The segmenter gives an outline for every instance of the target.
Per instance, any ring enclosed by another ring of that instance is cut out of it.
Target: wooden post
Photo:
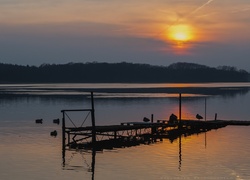
[[[114,131],[114,138],[116,141],[117,137],[117,131]]]
[[[65,167],[65,156],[66,152],[65,141],[65,116],[64,111],[60,111],[63,113],[62,124],[62,153],[63,167]]]
[[[179,126],[178,127],[179,129],[182,128],[181,114],[181,112],[182,100],[181,93],[179,93]]]
[[[62,122],[62,146],[64,150],[65,147],[65,113],[66,112],[62,111],[63,115]]]
[[[215,120],[217,120],[217,113],[215,113]]]
[[[206,120],[206,111],[207,107],[206,96],[205,98],[205,122]]]
[[[152,125],[151,130],[151,135],[155,134],[156,132],[156,127],[153,127]],[[151,114],[151,123],[153,123],[153,114]]]
[[[95,118],[95,114],[94,105],[94,101],[93,92],[91,92],[91,102],[92,106],[91,113],[92,127],[92,142],[95,146],[96,138],[96,133]]]

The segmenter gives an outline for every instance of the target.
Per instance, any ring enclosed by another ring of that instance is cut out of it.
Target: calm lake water
[[[182,92],[182,117],[186,119],[195,119],[195,115],[198,113],[205,117],[205,98],[206,100],[206,119],[214,119],[215,113],[219,114],[216,118],[228,120],[234,119],[239,120],[250,120],[250,91],[249,93],[250,83],[212,83],[210,84],[42,84],[0,85],[0,135],[1,140],[0,149],[0,171],[1,179],[5,180],[22,179],[27,180],[52,179],[57,180],[69,179],[100,180],[104,179],[135,180],[182,179],[234,179],[239,180],[250,179],[250,126],[228,126],[224,128],[186,137],[181,137],[172,142],[167,139],[157,143],[126,148],[121,148],[99,152],[94,155],[91,151],[78,150],[74,151],[67,151],[63,159],[62,154],[62,148],[61,125],[53,124],[52,119],[62,118],[61,109],[73,109],[90,108],[91,106],[88,89],[95,90],[96,125],[120,124],[121,122],[136,121],[142,121],[143,117],[149,117],[154,113],[154,119],[167,119],[171,113],[179,114],[179,92]],[[80,125],[88,114],[76,113],[70,116],[76,125]],[[51,137],[50,132],[55,130],[59,131],[57,137]],[[38,124],[34,122],[39,118],[43,118],[44,124]],[[110,92],[109,88],[118,90]],[[163,90],[172,92],[164,94]],[[91,123],[87,118],[86,125]],[[121,89],[129,89],[120,93]],[[94,173],[92,171],[94,162]],[[136,90],[131,93],[131,89]]]

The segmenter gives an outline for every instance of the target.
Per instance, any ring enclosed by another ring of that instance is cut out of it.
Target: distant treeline
[[[226,66],[221,66],[216,68],[192,63],[175,63],[168,66],[156,66],[145,64],[138,64],[122,62],[120,63],[102,63],[92,62],[90,63],[79,63],[57,64],[43,64],[38,67],[36,66],[26,66],[0,63],[0,83],[153,83],[176,82],[245,82],[249,80],[249,73],[244,70],[238,70],[234,67]]]

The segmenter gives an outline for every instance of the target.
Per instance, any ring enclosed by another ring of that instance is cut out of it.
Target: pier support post
[[[154,119],[154,115],[152,113],[151,115],[151,123],[153,123]]]
[[[114,131],[114,138],[116,141],[117,137],[117,131]]]
[[[205,98],[205,120],[206,122],[206,117],[207,105],[206,96]]]
[[[92,141],[93,145],[95,145],[96,139],[96,133],[95,118],[95,114],[94,105],[94,101],[93,92],[91,92],[91,102],[92,106],[91,113],[92,127]]]
[[[62,111],[63,115],[62,122],[62,147],[64,150],[65,146],[65,139],[66,141],[65,136],[65,113],[66,112]]]
[[[63,164],[62,162],[64,168],[65,165],[65,156],[66,152],[65,141],[65,116],[64,111],[62,111],[63,115],[62,122],[62,156]]]
[[[181,118],[182,120],[181,115],[181,111],[182,101],[182,97],[180,92],[179,95],[179,123],[178,128],[181,129],[182,127],[182,121]]]

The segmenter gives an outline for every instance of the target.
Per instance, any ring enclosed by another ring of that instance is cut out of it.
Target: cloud
[[[215,0],[208,0],[208,1],[197,8],[188,15],[188,16],[193,14],[199,11],[206,6],[213,2]]]
[[[94,36],[117,36],[119,33],[119,29],[126,28],[125,26],[121,25],[104,23],[84,22],[68,22],[66,23],[50,23],[28,24],[12,24],[0,23],[1,29],[0,34],[4,39],[4,36],[9,36],[9,38],[11,38],[9,35],[17,37],[28,36],[30,36],[29,35],[34,37],[45,36],[49,37],[54,36],[54,37],[58,36],[62,36],[63,38],[63,35],[68,36],[82,37],[87,36],[85,37]]]
[[[0,62],[4,62],[22,64],[33,64],[38,65],[44,63],[63,63],[72,62],[99,61],[115,62],[126,61],[132,61],[135,59],[139,59],[143,62],[144,59],[149,59],[143,55],[146,54],[150,54],[156,51],[157,48],[163,45],[163,42],[145,38],[139,38],[128,36],[119,36],[114,35],[116,28],[122,28],[115,25],[92,23],[84,23],[80,24],[68,23],[68,28],[64,29],[65,24],[49,25],[41,25],[17,26],[9,28],[5,26],[5,30],[0,33],[1,42],[0,43]],[[86,29],[87,26],[90,29]]]

